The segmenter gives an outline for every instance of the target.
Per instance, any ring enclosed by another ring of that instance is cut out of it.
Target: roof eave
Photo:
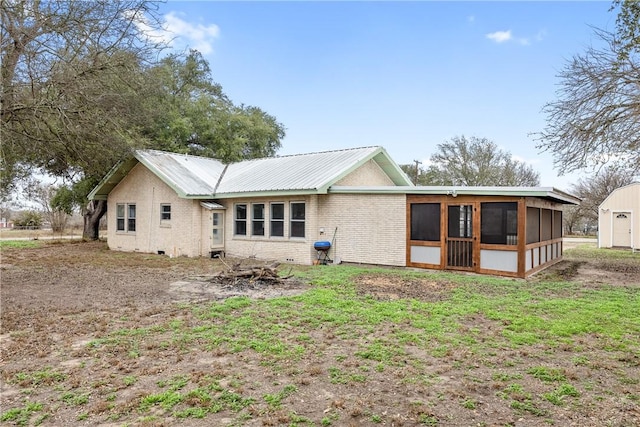
[[[88,200],[107,200],[108,195],[135,166],[139,161],[133,156],[126,159],[122,160],[115,164],[105,176],[92,190],[87,196]]]

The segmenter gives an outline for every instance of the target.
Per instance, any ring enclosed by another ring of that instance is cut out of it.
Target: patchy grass
[[[31,426],[49,417],[62,424],[171,425],[188,419],[189,425],[431,425],[606,425],[631,426],[640,413],[638,382],[640,375],[640,284],[587,281],[576,268],[570,281],[551,275],[525,280],[351,266],[294,267],[294,275],[312,285],[308,291],[295,297],[264,299],[235,297],[220,301],[174,302],[166,301],[166,283],[214,266],[213,261],[178,259],[140,254],[112,253],[94,245],[91,258],[61,253],[77,249],[65,244],[56,249],[64,266],[56,283],[56,267],[34,258],[40,251],[12,248],[6,297],[2,301],[3,335],[7,336],[5,363],[0,369],[3,387],[13,392],[2,397],[2,422]],[[622,263],[633,269],[640,261],[627,255],[602,259],[578,249],[572,256],[589,267],[603,262]],[[76,297],[96,269],[112,279],[94,285],[83,306],[67,306],[62,299]],[[56,299],[32,302],[39,289],[55,293]],[[135,299],[124,297],[136,285]],[[113,304],[113,293],[120,295],[121,305]],[[88,276],[78,274],[86,267]]]
[[[0,240],[0,250],[9,248],[14,249],[36,248],[44,245],[43,241],[33,240]]]

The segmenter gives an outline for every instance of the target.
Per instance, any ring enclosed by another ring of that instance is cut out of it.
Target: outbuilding
[[[466,271],[515,277],[525,277],[560,260],[562,255],[562,205],[579,203],[579,198],[550,187],[416,187],[381,146],[349,149],[251,160],[228,164],[209,158],[150,150],[137,151],[131,158],[116,165],[91,193],[90,198],[108,200],[108,244],[111,249],[164,254],[172,256],[208,256],[223,254],[305,264],[316,263],[321,256],[344,262]],[[316,242],[329,242],[322,252]]]
[[[640,225],[638,222],[638,215],[640,215],[640,183],[633,183],[614,190],[599,206],[598,215],[598,246],[601,248],[626,248],[637,249],[640,245]]]

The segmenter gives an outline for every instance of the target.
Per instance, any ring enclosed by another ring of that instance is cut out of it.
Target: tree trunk
[[[84,219],[83,240],[99,240],[99,224],[102,217],[107,211],[107,200],[91,200],[87,206],[87,210],[84,215]]]

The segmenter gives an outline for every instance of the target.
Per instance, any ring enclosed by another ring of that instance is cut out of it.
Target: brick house
[[[259,159],[226,164],[214,159],[150,150],[137,151],[133,157],[115,166],[88,197],[108,200],[108,245],[112,250],[136,251],[174,256],[211,256],[219,253],[312,265],[319,255],[313,244],[318,241],[331,241],[330,256],[344,262],[461,270],[517,277],[524,277],[560,260],[562,252],[561,205],[580,202],[574,197],[552,188],[470,187],[416,187],[381,146],[359,148]]]

